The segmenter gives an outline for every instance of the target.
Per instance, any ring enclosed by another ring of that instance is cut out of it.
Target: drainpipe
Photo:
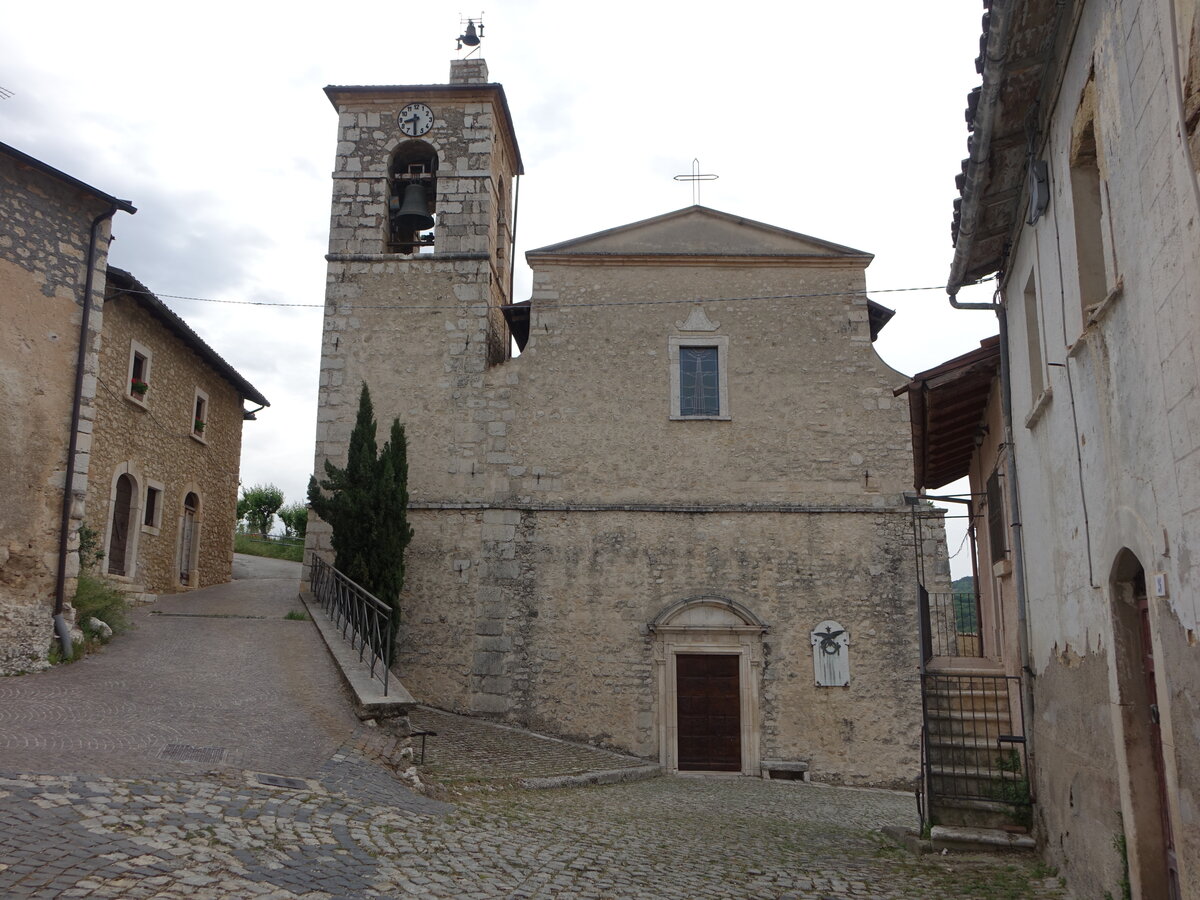
[[[64,485],[53,618],[54,626],[64,656],[70,658],[73,652],[70,630],[64,618],[67,555],[74,493],[75,467],[78,451],[78,431],[81,414],[83,383],[89,337],[89,328],[98,240],[101,224],[110,219],[121,208],[115,204],[92,221],[90,232],[85,283],[82,301],[82,309],[66,467],[66,480]]]
[[[1032,714],[1032,692],[1029,680],[1033,673],[1031,669],[1024,567],[1023,539],[1018,486],[1017,462],[1013,437],[1011,375],[1006,307],[1002,302],[990,303],[960,303],[952,293],[948,298],[953,309],[990,310],[996,314],[999,327],[1001,399],[1004,442],[1008,457],[1006,488],[1011,517],[1010,530],[1012,541],[1013,575],[1016,596],[1018,652],[1021,675],[1022,706]],[[1025,726],[1026,751],[1029,758],[1033,756],[1032,728]],[[998,288],[996,297],[1001,296]]]

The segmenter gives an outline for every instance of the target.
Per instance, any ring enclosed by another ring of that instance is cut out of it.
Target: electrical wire
[[[945,290],[945,286],[940,284],[932,286],[908,287],[884,289],[856,289],[809,293],[729,297],[702,297],[647,300],[581,302],[577,303],[558,303],[543,301],[539,304],[547,309],[602,307],[616,307],[751,302],[760,301],[814,299],[837,296],[902,293]],[[319,309],[327,308],[325,303],[301,303],[247,300],[228,300],[122,289],[122,293],[150,295],[162,299],[250,306]],[[377,305],[365,305],[334,303],[336,311],[373,310],[456,311],[477,304],[459,303],[451,305],[389,304]],[[994,280],[995,276],[990,276],[973,283],[980,284]]]

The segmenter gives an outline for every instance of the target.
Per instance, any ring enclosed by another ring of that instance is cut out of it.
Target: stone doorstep
[[[626,783],[660,777],[662,773],[661,766],[654,764],[649,765],[568,775],[526,778],[520,780],[520,787],[527,789],[550,789],[581,786]]]
[[[776,772],[799,773],[802,781],[810,783],[809,762],[800,760],[761,759],[760,764],[761,777],[769,781],[772,777],[772,773]]]
[[[141,584],[135,584],[121,576],[105,576],[113,586],[124,595],[126,602],[133,606],[146,605],[157,601],[158,594],[147,592],[145,586]]]
[[[357,714],[361,719],[374,718],[385,720],[404,716],[418,703],[394,674],[390,675],[387,695],[381,681],[371,675],[369,664],[359,660],[357,654],[344,639],[310,591],[300,591],[299,598],[318,631],[341,675],[353,694]]]
[[[1033,837],[1027,834],[1013,833],[998,829],[965,827],[959,826],[932,826],[930,840],[934,850],[943,850],[977,852],[992,852],[1014,850],[1030,851],[1036,849],[1036,842]]]
[[[898,844],[916,854],[939,852],[964,852],[985,853],[1008,852],[1028,852],[1036,850],[1036,841],[1028,834],[1016,834],[997,829],[964,827],[960,826],[932,826],[929,839],[923,839],[916,830],[899,826],[886,826],[880,831]]]

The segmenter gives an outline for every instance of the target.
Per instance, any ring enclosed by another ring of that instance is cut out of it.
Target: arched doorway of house
[[[746,606],[722,597],[702,596],[681,600],[665,608],[649,626],[655,637],[654,648],[658,689],[658,727],[661,764],[667,772],[692,771],[759,773],[759,685],[762,669],[762,636],[768,627]]]
[[[179,580],[181,585],[193,587],[197,584],[196,570],[198,559],[199,525],[198,521],[200,502],[198,495],[194,492],[189,491],[184,498],[180,532],[179,565]]]
[[[115,482],[110,504],[111,514],[107,555],[107,572],[112,575],[125,576],[132,571],[134,537],[136,524],[136,503],[138,490],[136,481],[127,471],[118,476]]]
[[[1132,807],[1132,821],[1125,824],[1129,864],[1135,884],[1140,884],[1140,896],[1177,900],[1180,896],[1177,861],[1169,813],[1165,755],[1159,715],[1157,675],[1150,619],[1150,606],[1144,569],[1136,555],[1124,548],[1114,564],[1112,582],[1112,606],[1120,715],[1126,750],[1129,801]]]

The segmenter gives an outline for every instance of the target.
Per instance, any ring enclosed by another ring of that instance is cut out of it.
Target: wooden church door
[[[676,674],[678,765],[679,771],[742,771],[739,658],[736,654],[676,654]]]

